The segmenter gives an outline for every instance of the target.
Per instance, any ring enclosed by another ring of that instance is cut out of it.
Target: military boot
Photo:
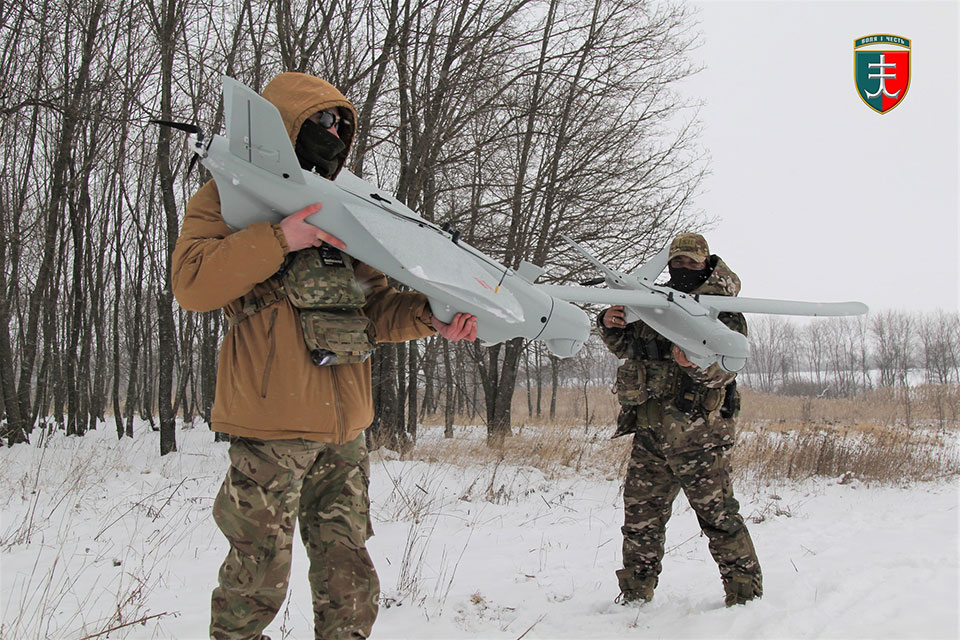
[[[658,582],[658,576],[644,576],[636,574],[633,570],[627,569],[621,569],[616,571],[621,593],[614,601],[623,605],[638,602],[648,602],[652,600],[655,588]]]
[[[723,583],[725,594],[725,605],[728,607],[745,603],[751,600],[761,598],[763,593],[762,586],[762,575],[758,572],[754,574],[750,573],[735,573],[723,578]]]

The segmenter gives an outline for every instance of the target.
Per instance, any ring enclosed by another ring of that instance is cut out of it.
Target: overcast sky
[[[832,301],[856,299],[867,303],[874,310],[957,310],[960,297],[960,229],[958,225],[958,85],[958,2],[814,2],[702,0],[688,3],[697,8],[704,43],[693,55],[706,67],[683,88],[705,103],[700,115],[705,127],[702,141],[713,158],[698,206],[721,221],[708,235],[710,245],[743,279],[743,296]],[[878,33],[899,35],[911,40],[911,83],[903,102],[882,116],[867,107],[855,92],[853,43],[859,37]]]

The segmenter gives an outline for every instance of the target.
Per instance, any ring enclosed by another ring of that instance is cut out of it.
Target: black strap
[[[282,286],[270,291],[258,298],[245,302],[241,309],[233,315],[227,313],[228,327],[233,328],[248,318],[258,313],[265,308],[274,304],[287,297],[284,287]]]

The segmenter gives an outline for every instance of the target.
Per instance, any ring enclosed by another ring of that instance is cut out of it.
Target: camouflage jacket
[[[723,401],[723,389],[736,378],[736,374],[724,371],[716,362],[706,369],[694,367],[681,367],[672,357],[673,344],[642,321],[632,322],[622,329],[603,327],[601,313],[597,319],[600,336],[611,352],[625,361],[618,370],[615,390],[622,405],[640,405],[651,399],[659,400],[664,406],[676,406],[679,395],[683,390],[696,397],[698,404],[704,404],[708,413],[714,411]],[[712,271],[705,283],[691,293],[734,296],[740,292],[740,280],[718,256],[712,255],[708,261]],[[719,313],[719,320],[732,329],[746,335],[747,331],[746,321],[741,313]],[[718,392],[710,393],[711,388]]]

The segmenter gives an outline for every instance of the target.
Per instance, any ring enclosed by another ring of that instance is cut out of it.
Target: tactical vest
[[[619,403],[626,407],[643,405],[649,400],[657,400],[675,406],[687,415],[699,410],[708,415],[720,408],[725,396],[723,389],[710,389],[698,383],[682,372],[672,357],[672,343],[651,331],[645,331],[632,350],[634,357],[626,360],[618,369],[614,390],[618,396]]]
[[[376,347],[369,333],[369,321],[361,311],[366,298],[354,272],[353,259],[327,244],[317,248],[308,248],[290,254],[284,266],[277,275],[281,282],[280,287],[244,305],[239,313],[229,318],[230,327],[234,326],[267,306],[287,297],[298,312],[305,344],[315,365],[320,366],[364,362]]]
[[[676,368],[672,366],[671,353],[671,343],[657,334],[651,329],[645,327],[638,339],[630,346],[625,362],[618,368],[614,390],[621,405],[632,406],[644,404],[649,398],[660,398],[672,394],[676,389]]]

